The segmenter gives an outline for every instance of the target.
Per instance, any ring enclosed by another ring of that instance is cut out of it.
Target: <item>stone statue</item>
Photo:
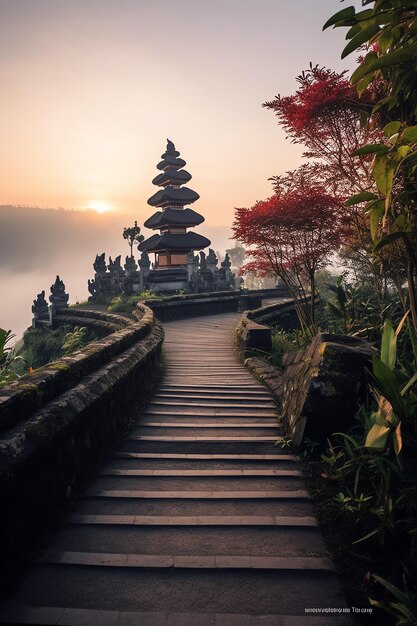
[[[126,261],[124,265],[124,270],[125,268],[126,273],[134,273],[137,269],[137,265],[134,257],[132,256],[126,256]]]
[[[105,253],[100,254],[102,255],[96,255],[95,261],[93,265],[93,267],[96,273],[106,273],[106,270]]]
[[[221,264],[222,267],[226,269],[231,269],[231,262],[230,257],[228,253],[226,253],[224,261]]]
[[[120,274],[124,272],[123,271],[121,267],[121,255],[118,255],[113,262],[111,255],[109,258],[109,262],[108,269],[110,273]]]
[[[217,265],[218,261],[218,259],[213,249],[209,248],[209,253],[207,257],[207,263],[210,265],[215,267]]]
[[[206,254],[202,251],[201,250],[199,254],[200,256],[200,269],[203,271],[207,270]]]
[[[97,293],[97,284],[95,280],[94,279],[90,280],[89,278],[88,283],[88,289],[89,293],[93,296]]]
[[[46,319],[49,315],[48,306],[47,302],[45,298],[45,292],[44,289],[41,293],[37,294],[36,300],[33,301],[32,310],[35,319]]]
[[[144,250],[141,255],[141,257],[139,261],[139,266],[141,270],[149,270],[151,266],[151,262],[150,261],[148,251]],[[152,268],[153,270],[153,265]]]
[[[69,295],[65,291],[65,285],[58,274],[53,285],[51,285],[51,295],[49,296],[49,300],[54,308],[59,308],[68,307]]]

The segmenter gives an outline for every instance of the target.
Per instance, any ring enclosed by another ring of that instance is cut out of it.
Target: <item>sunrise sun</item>
[[[95,200],[88,203],[88,208],[95,211],[96,212],[101,214],[112,210],[112,206],[110,202],[99,200]]]

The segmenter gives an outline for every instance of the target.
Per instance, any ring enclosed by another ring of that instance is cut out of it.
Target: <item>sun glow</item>
[[[95,211],[100,214],[103,213],[111,211],[113,208],[110,202],[99,200],[93,200],[95,201],[90,201],[87,206],[87,208]]]

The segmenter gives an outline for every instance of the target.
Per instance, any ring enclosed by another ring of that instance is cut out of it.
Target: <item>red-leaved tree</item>
[[[288,189],[248,208],[239,208],[235,209],[234,237],[248,247],[247,253],[252,259],[242,268],[243,272],[251,272],[261,275],[275,275],[284,281],[296,302],[296,311],[302,328],[306,330],[314,327],[315,273],[329,262],[331,255],[339,249],[345,235],[345,225],[343,217],[343,204],[338,197],[327,193],[323,188],[309,184],[304,180],[302,187],[295,189]],[[309,297],[309,306],[303,304]]]
[[[315,165],[323,170],[319,173],[326,179],[326,183],[333,191],[346,196],[374,185],[370,171],[371,156],[365,154],[359,159],[350,154],[365,143],[373,143],[380,139],[381,132],[372,128],[369,124],[361,123],[364,112],[372,108],[372,102],[376,96],[371,85],[361,98],[345,76],[346,72],[339,73],[323,67],[311,66],[309,70],[304,71],[296,79],[299,86],[294,95],[282,97],[278,95],[271,101],[265,102],[263,106],[273,111],[292,142],[305,146],[304,156],[310,160],[315,160]]]
[[[294,94],[289,96],[276,96],[274,100],[264,103],[265,107],[273,111],[292,142],[305,146],[304,157],[308,158],[308,164],[301,166],[302,174],[324,186],[328,192],[336,194],[342,198],[346,198],[362,190],[375,191],[375,182],[372,175],[372,155],[366,154],[353,158],[351,153],[365,144],[380,143],[382,133],[376,118],[370,123],[367,114],[379,96],[380,85],[374,80],[360,97],[355,89],[346,78],[346,72],[335,72],[327,68],[310,65],[297,79],[298,87]],[[402,283],[397,274],[397,267],[375,254],[370,233],[369,216],[359,205],[344,209],[351,222],[350,236],[341,252],[342,262],[362,280],[371,280],[377,296],[382,304],[386,287],[386,274],[394,276],[394,282]],[[289,178],[296,179],[293,171],[284,176],[271,177],[275,191],[279,193],[283,182],[287,184]]]

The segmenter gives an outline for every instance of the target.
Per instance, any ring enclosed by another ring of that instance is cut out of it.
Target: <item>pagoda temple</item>
[[[165,153],[161,155],[162,160],[156,166],[162,172],[153,179],[152,183],[161,188],[148,199],[148,205],[160,209],[144,222],[144,227],[159,231],[138,245],[138,250],[155,253],[155,262],[152,279],[158,281],[157,272],[161,282],[180,282],[187,271],[187,265],[191,253],[206,248],[211,244],[210,240],[203,236],[187,230],[204,222],[204,217],[190,208],[183,208],[199,199],[199,195],[191,189],[183,185],[191,181],[191,174],[184,169],[186,162],[181,158],[172,141],[167,140],[167,147]]]
[[[210,248],[207,255],[203,250],[211,244],[210,240],[200,234],[187,230],[205,222],[203,216],[186,206],[195,202],[200,197],[197,193],[184,185],[191,180],[191,175],[184,169],[185,163],[172,141],[167,140],[167,147],[157,167],[161,172],[151,181],[160,189],[148,199],[148,204],[158,209],[150,218],[145,221],[144,226],[157,232],[139,244],[138,249],[142,253],[137,265],[134,256],[126,256],[126,263],[121,267],[121,255],[106,263],[105,253],[97,254],[93,266],[95,273],[93,279],[88,281],[88,287],[91,297],[117,295],[121,293],[131,294],[149,290],[159,293],[191,292],[196,293],[231,290],[236,288],[236,276],[231,270],[231,263],[228,253],[220,264],[215,252]],[[149,253],[155,254],[155,262],[151,264]]]

